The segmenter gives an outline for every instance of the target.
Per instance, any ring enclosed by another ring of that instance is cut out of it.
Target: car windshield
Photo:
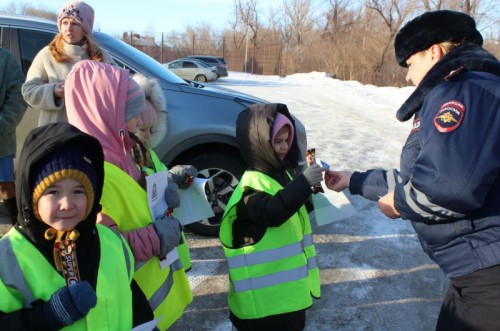
[[[174,84],[187,84],[184,80],[180,78],[154,59],[142,52],[120,40],[110,35],[99,32],[94,32],[92,36],[97,43],[112,55],[115,60],[120,66],[124,66],[124,63],[119,63],[120,59],[127,63],[126,67],[134,72],[141,72],[150,77],[156,76]],[[123,59],[117,58],[119,53]]]

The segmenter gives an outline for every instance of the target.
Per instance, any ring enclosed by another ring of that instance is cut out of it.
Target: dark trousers
[[[486,269],[480,270],[465,276],[450,278],[450,284],[441,308],[436,327],[436,331],[496,331],[500,330],[500,265]]]
[[[269,316],[257,319],[240,319],[230,312],[230,319],[234,327],[239,331],[300,331],[304,330],[306,321],[306,311],[303,310],[293,312]]]

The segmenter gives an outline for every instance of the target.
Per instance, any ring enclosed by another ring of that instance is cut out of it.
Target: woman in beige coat
[[[113,60],[108,53],[101,49],[91,40],[94,18],[94,11],[90,5],[80,1],[73,1],[64,5],[58,15],[57,22],[59,32],[51,43],[40,51],[36,56],[28,71],[26,81],[22,87],[22,93],[25,100],[31,107],[40,111],[38,126],[50,123],[67,121],[64,100],[64,80],[75,63],[84,59],[88,59],[113,64]]]

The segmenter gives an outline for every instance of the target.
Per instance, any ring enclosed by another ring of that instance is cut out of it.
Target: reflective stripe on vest
[[[273,195],[282,188],[275,180],[259,172],[253,171],[246,171],[234,192],[226,208],[221,225],[220,236],[226,258],[228,262],[230,282],[229,305],[232,312],[237,316],[244,319],[259,318],[304,309],[312,305],[311,295],[319,298],[320,290],[319,273],[315,259],[315,252],[309,219],[304,206],[288,220],[278,227],[269,227],[261,240],[255,244],[238,248],[232,248],[232,226],[237,217],[235,205],[242,199],[244,186],[259,191],[263,191]]]
[[[100,258],[96,290],[99,303],[83,318],[64,329],[67,330],[130,330],[132,326],[132,295],[130,287],[132,277],[131,262],[131,253],[128,245],[124,243],[122,237],[103,226],[97,225],[100,244]],[[40,251],[19,232],[13,227],[6,236],[0,240],[0,254],[1,266],[9,265],[9,268],[0,267],[0,311],[9,312],[31,307],[31,303],[37,300],[49,301],[52,295],[60,288],[66,286],[64,278],[45,258]],[[118,263],[122,258],[126,261]]]
[[[157,256],[137,265],[134,278],[148,300],[156,318],[162,317],[158,325],[161,330],[165,330],[182,315],[184,309],[192,300],[192,294],[187,277],[180,263],[175,263],[163,269]],[[152,220],[147,201],[147,193],[128,174],[109,162],[104,162],[105,174],[104,187],[101,202],[103,212],[114,220],[121,232],[130,231],[150,225]]]

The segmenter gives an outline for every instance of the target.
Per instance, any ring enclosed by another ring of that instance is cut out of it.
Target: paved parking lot
[[[350,218],[320,227],[314,225],[313,229],[321,274],[322,296],[308,312],[306,330],[381,330],[423,330],[433,330],[447,281],[440,270],[423,252],[409,223],[387,220],[382,223],[370,222],[370,215],[376,211],[376,205],[357,197],[350,197],[352,203],[358,209],[358,213]],[[173,325],[172,330],[232,330],[228,318],[228,309],[226,301],[228,284],[227,271],[222,249],[218,240],[189,234],[188,239],[191,249],[193,269],[188,273],[194,294],[194,299],[181,318]]]
[[[314,226],[313,230],[321,273],[322,296],[308,312],[306,330],[314,331],[349,330],[386,330],[422,331],[433,330],[439,308],[447,283],[441,271],[424,255],[411,227],[405,222],[370,222],[370,214],[376,210],[375,205],[360,198],[350,197],[352,203],[358,209],[358,213],[350,218],[320,227]],[[187,233],[193,264],[192,270],[188,274],[194,296],[193,302],[189,305],[181,318],[169,330],[188,331],[230,331],[231,327],[228,317],[227,296],[228,283],[227,270],[221,246],[217,238],[207,238]],[[3,234],[8,227],[4,209],[0,204],[0,229]]]

